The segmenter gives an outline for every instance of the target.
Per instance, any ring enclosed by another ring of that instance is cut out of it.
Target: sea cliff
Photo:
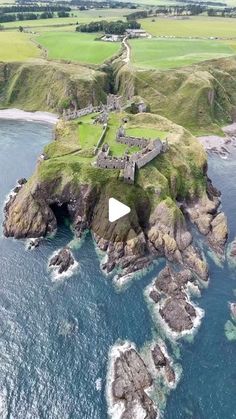
[[[149,265],[154,258],[165,257],[170,261],[186,266],[198,275],[202,280],[207,280],[208,274],[207,266],[200,252],[194,244],[191,232],[187,226],[187,220],[191,221],[207,239],[209,244],[219,253],[223,254],[223,249],[227,234],[226,218],[218,212],[219,202],[219,195],[207,177],[206,155],[202,147],[188,131],[164,118],[149,114],[139,114],[134,116],[127,115],[131,125],[142,127],[151,127],[168,132],[169,151],[159,156],[139,171],[135,185],[128,185],[123,182],[121,171],[100,169],[95,166],[93,156],[80,147],[76,129],[77,122],[59,122],[56,131],[56,139],[44,149],[43,158],[39,158],[35,172],[26,184],[22,185],[18,192],[12,196],[5,206],[4,232],[6,236],[13,236],[17,238],[44,236],[57,228],[55,209],[63,206],[69,213],[75,233],[79,238],[85,230],[90,229],[99,248],[106,252],[107,256],[102,268],[108,272],[116,268],[122,268],[122,275],[130,274]],[[108,222],[108,200],[111,196],[122,201],[131,207],[130,215],[114,223]]]

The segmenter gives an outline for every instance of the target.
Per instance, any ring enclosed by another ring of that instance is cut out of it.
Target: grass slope
[[[120,48],[120,43],[106,43],[102,41],[95,41],[96,35],[94,34],[84,34],[76,32],[72,33],[68,32],[51,32],[40,35],[36,40],[45,48],[48,50],[48,57],[51,59],[60,59],[76,61],[81,63],[96,64],[100,64],[110,57],[118,52]]]
[[[189,129],[195,134],[200,134],[211,133],[222,134],[221,127],[231,122],[235,115],[236,101],[235,83],[236,77],[236,57],[226,58],[205,62],[188,67],[166,71],[155,70],[133,69],[131,78],[129,68],[124,67],[118,70],[117,77],[117,83],[119,83],[120,94],[126,95],[133,91],[139,96],[150,106],[151,112],[162,115],[175,122]]]
[[[27,63],[7,63],[9,64],[0,63],[0,107],[17,107],[26,110],[34,110],[61,111],[65,104],[67,107],[72,102],[79,107],[87,106],[92,100],[94,104],[98,104],[106,98],[105,92],[107,88],[107,78],[105,74],[77,64],[51,63],[40,59],[40,61]]]
[[[152,38],[143,40],[139,39],[131,40],[130,43],[132,50],[132,63],[137,66],[145,68],[150,68],[165,69],[181,67],[202,61],[231,55],[236,52],[224,42],[209,40],[189,40]]]
[[[40,57],[40,51],[34,43],[30,39],[30,35],[28,34],[13,31],[11,32],[0,32],[0,61],[10,62],[15,61],[25,61],[30,59]]]

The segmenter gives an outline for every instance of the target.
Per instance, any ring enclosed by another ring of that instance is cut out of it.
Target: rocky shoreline
[[[4,209],[5,218],[3,225],[5,237],[26,238],[39,238],[55,231],[57,224],[56,216],[53,211],[53,206],[59,207],[66,205],[73,224],[76,236],[80,237],[86,229],[90,229],[100,250],[106,252],[107,257],[101,268],[108,273],[119,267],[122,271],[121,276],[128,276],[149,266],[155,258],[165,257],[168,261],[176,263],[186,267],[195,273],[201,280],[206,281],[208,277],[208,267],[202,255],[193,243],[193,238],[187,227],[187,218],[192,222],[206,239],[208,244],[219,256],[224,257],[224,246],[227,239],[227,221],[225,215],[218,210],[220,204],[219,193],[208,179],[207,192],[193,202],[182,202],[178,209],[171,209],[165,201],[160,202],[145,223],[145,227],[141,226],[137,211],[133,209],[130,216],[126,218],[126,228],[122,229],[122,222],[108,223],[108,208],[104,209],[103,197],[100,191],[88,185],[81,186],[79,191],[75,191],[71,184],[66,185],[60,196],[55,195],[54,190],[56,186],[55,181],[48,184],[37,184],[33,187],[25,180],[23,184],[17,186],[7,202]]]
[[[231,153],[229,147],[230,145],[234,147],[236,147],[236,124],[235,122],[231,124],[222,128],[222,130],[225,135],[225,136],[212,135],[208,135],[197,137],[198,140],[202,145],[207,152],[211,154],[214,154],[224,159],[227,159]]]

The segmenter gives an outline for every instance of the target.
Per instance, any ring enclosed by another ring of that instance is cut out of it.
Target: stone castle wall
[[[124,180],[125,182],[130,184],[134,184],[135,179],[136,163],[133,161],[127,161],[124,168]]]
[[[99,153],[97,160],[97,167],[108,169],[124,169],[127,160],[123,158],[119,158],[107,156],[107,157],[103,155],[101,156]]]
[[[98,107],[94,107],[93,105],[89,105],[88,107],[70,112],[63,111],[63,118],[66,120],[72,120],[89,114],[99,112],[100,108]]]
[[[154,149],[148,152],[140,158],[138,160],[136,163],[137,167],[140,168],[146,165],[147,164],[160,154],[160,150],[156,148],[154,148]]]
[[[149,142],[150,141],[144,138],[142,138],[127,136],[117,136],[116,141],[120,143],[125,144],[131,147],[134,146],[136,146],[140,148],[143,148],[147,146]]]

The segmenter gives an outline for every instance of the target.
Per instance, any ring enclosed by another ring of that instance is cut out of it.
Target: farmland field
[[[43,47],[47,49],[49,59],[61,59],[75,61],[82,63],[95,64],[100,64],[118,52],[120,48],[120,43],[111,43],[100,41],[95,41],[96,34],[84,34],[77,32],[50,32],[38,36],[36,39]]]
[[[4,23],[4,28],[14,28],[20,26],[31,28],[44,27],[55,25],[67,25],[81,23],[81,24],[88,23],[94,20],[98,21],[101,20],[105,20],[112,21],[125,19],[124,15],[125,16],[133,11],[129,9],[91,9],[93,10],[82,11],[84,12],[78,11],[73,11],[69,14],[74,15],[69,17],[63,18],[54,17],[49,19],[28,20],[20,21],[8,22]]]
[[[40,57],[40,50],[33,43],[30,39],[30,36],[27,34],[14,31],[9,31],[7,32],[0,32],[0,46],[1,44],[0,53],[0,61],[24,61],[33,58]]]
[[[152,22],[153,18],[144,19],[140,20],[143,28],[148,31],[151,35],[156,36],[165,36],[188,37],[220,37],[225,38],[236,37],[236,20],[228,18],[215,18],[204,16],[199,16],[197,17],[192,17],[188,19],[160,18],[154,18],[155,22]]]
[[[226,42],[209,40],[188,40],[151,38],[144,40],[138,39],[130,41],[131,49],[131,60],[134,65],[145,68],[151,68],[164,69],[181,67],[205,60],[217,58],[225,56],[233,55],[235,52],[233,45],[228,45]]]

